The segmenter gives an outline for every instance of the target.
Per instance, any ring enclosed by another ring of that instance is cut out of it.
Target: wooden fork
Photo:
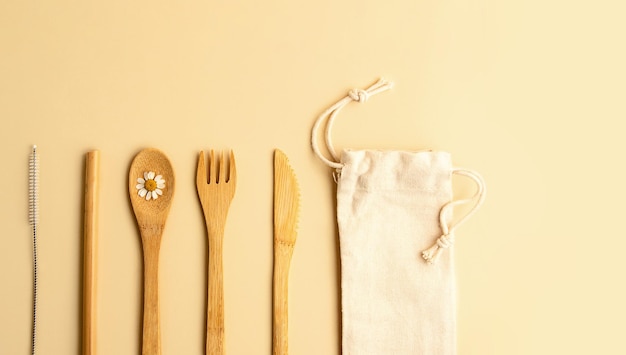
[[[219,162],[215,157],[211,149],[209,159],[208,179],[206,170],[204,151],[199,152],[196,178],[197,190],[204,214],[208,235],[209,258],[208,263],[208,291],[206,355],[224,355],[224,302],[223,279],[223,267],[222,256],[224,231],[229,207],[235,192],[236,184],[236,171],[234,155],[232,150],[227,160],[222,152]]]

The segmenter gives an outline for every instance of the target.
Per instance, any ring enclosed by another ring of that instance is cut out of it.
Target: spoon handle
[[[159,243],[154,241],[156,238],[144,238],[143,248],[144,256],[144,293],[142,355],[161,355],[160,325],[159,316],[158,279],[159,249]],[[149,239],[153,239],[152,243]]]

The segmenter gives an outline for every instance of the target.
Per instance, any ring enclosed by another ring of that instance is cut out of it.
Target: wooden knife
[[[297,235],[297,228],[299,213],[299,205],[300,193],[295,175],[285,154],[279,150],[275,150],[274,161],[274,258],[273,281],[273,355],[288,355],[288,280],[290,264]]]

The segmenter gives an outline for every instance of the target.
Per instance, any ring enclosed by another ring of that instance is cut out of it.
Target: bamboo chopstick
[[[84,199],[84,228],[83,251],[83,306],[82,351],[82,355],[96,355],[96,315],[97,305],[96,301],[97,289],[96,275],[98,225],[99,170],[99,150],[87,152],[85,162]]]

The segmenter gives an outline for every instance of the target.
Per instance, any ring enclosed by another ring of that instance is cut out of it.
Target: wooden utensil
[[[151,148],[143,150],[136,155],[130,167],[129,176],[129,193],[131,202],[138,225],[143,246],[144,268],[144,285],[143,324],[142,355],[161,355],[159,312],[158,283],[158,274],[159,254],[163,231],[171,205],[175,184],[174,173],[170,161],[161,151]]]
[[[223,278],[223,267],[222,256],[224,231],[229,207],[235,192],[237,178],[234,154],[231,150],[229,160],[222,153],[218,163],[211,149],[209,160],[208,178],[205,163],[204,151],[199,153],[196,178],[197,190],[204,214],[208,235],[209,258],[208,263],[208,291],[206,355],[224,355],[224,301]]]
[[[276,150],[274,160],[274,262],[273,295],[273,355],[288,355],[288,281],[290,264],[297,236],[297,227],[299,212],[299,189],[295,175],[285,154],[281,150]]]
[[[83,255],[83,307],[82,342],[82,355],[96,355],[96,338],[97,282],[97,250],[98,228],[98,208],[99,186],[99,150],[87,152],[85,160],[84,201],[84,222]]]

